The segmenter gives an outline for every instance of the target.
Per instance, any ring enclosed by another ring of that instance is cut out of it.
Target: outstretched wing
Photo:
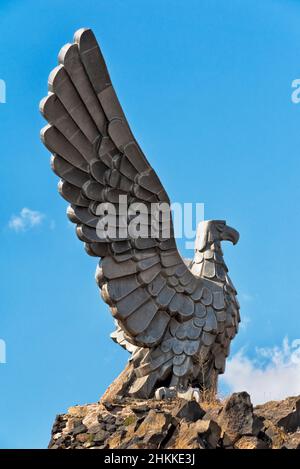
[[[105,300],[110,305],[112,313],[133,344],[144,347],[152,347],[160,343],[173,315],[182,321],[200,317],[192,325],[191,335],[198,340],[202,330],[200,326],[204,324],[205,307],[218,303],[219,298],[189,271],[177,250],[172,232],[166,237],[161,226],[156,237],[135,237],[128,233],[119,237],[109,236],[104,239],[98,236],[97,226],[104,215],[99,215],[100,205],[104,203],[114,204],[119,222],[124,215],[119,204],[119,196],[127,196],[126,208],[134,203],[149,207],[151,203],[169,202],[166,192],[133,136],[113,88],[101,51],[91,30],[83,29],[75,33],[74,43],[64,46],[59,55],[59,65],[49,76],[49,95],[41,101],[41,112],[50,124],[42,130],[42,141],[52,153],[52,168],[61,179],[59,183],[59,192],[71,204],[67,212],[71,221],[75,223],[78,237],[84,242],[88,253],[102,258],[97,274],[97,280]],[[210,344],[212,340],[209,329],[204,333],[204,343]],[[146,227],[151,228],[151,219],[144,213],[142,219]],[[129,211],[125,218],[127,223],[131,222],[135,215]]]

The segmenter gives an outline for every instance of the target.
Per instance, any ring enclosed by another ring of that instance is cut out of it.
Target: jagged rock
[[[121,447],[124,436],[126,432],[123,430],[115,432],[113,435],[111,435],[106,441],[106,445],[107,443],[108,448],[112,449],[116,449]]]
[[[170,414],[152,409],[151,409],[144,421],[140,425],[137,429],[135,433],[139,438],[144,440],[146,444],[147,443],[154,444],[155,446],[160,444],[166,436],[168,429],[170,425],[172,416]]]
[[[109,433],[106,431],[102,429],[101,428],[92,438],[92,440],[95,442],[102,442],[106,440],[109,436]]]
[[[281,428],[277,426],[271,421],[266,419],[264,422],[263,432],[264,434],[269,440],[270,447],[274,449],[278,449],[282,448],[285,442],[287,436],[285,432]]]
[[[63,430],[66,426],[68,421],[67,420],[65,417],[61,415],[57,415],[52,429],[52,433],[54,434],[59,432]]]
[[[73,406],[68,409],[68,414],[74,417],[81,418],[85,417],[86,414],[90,411],[95,408],[96,405],[94,404],[90,404],[92,405],[84,406],[80,405],[76,406]]]
[[[208,421],[203,421],[199,422],[199,421],[195,424],[197,425],[198,437],[199,435],[201,445],[205,448],[215,449],[217,447],[220,437],[221,433],[221,429],[217,423],[212,420],[206,420]],[[201,422],[201,426],[199,425]]]
[[[217,422],[224,405],[224,401],[222,404],[220,400],[216,400],[214,401],[210,401],[207,403],[203,403],[202,401],[201,405],[205,412],[205,415],[203,416],[203,420],[213,420]]]
[[[54,421],[49,449],[137,449],[141,448],[150,449],[160,448],[171,449],[204,449],[208,448],[241,449],[254,449],[273,448],[300,449],[299,410],[299,398],[290,398],[277,402],[273,401],[253,408],[248,394],[244,392],[234,394],[223,402],[217,400],[206,402],[187,401],[179,399],[160,401],[154,399],[142,400],[131,398],[100,401],[96,404],[71,407],[65,415],[58,415]]]
[[[179,405],[175,408],[173,412],[173,416],[177,419],[185,419],[188,421],[194,422],[200,419],[202,419],[205,414],[205,412],[196,401],[181,401]]]
[[[84,443],[89,440],[89,434],[85,433],[81,433],[76,436],[76,441],[81,442],[79,443]]]
[[[290,449],[300,449],[300,433],[299,431],[295,433],[287,436],[286,440],[283,446],[283,448]]]
[[[258,437],[254,436],[242,436],[234,445],[235,450],[236,449],[247,449],[245,450],[254,449],[267,449],[267,444],[262,440],[258,439]]]
[[[282,427],[285,431],[290,432],[295,432],[300,426],[300,396],[295,397],[290,397],[282,401],[271,401],[261,405],[256,406],[254,411],[257,416],[261,416],[269,420],[274,423],[277,427]]]
[[[87,431],[87,427],[85,426],[86,425],[80,424],[76,426],[75,426],[73,430],[72,429],[72,434],[75,436],[81,433],[83,433]]]
[[[139,405],[132,407],[132,411],[137,414],[143,413],[144,412],[148,412],[150,409],[148,405],[142,404],[140,405]]]
[[[248,393],[244,392],[232,394],[226,401],[224,406],[217,419],[218,423],[222,430],[222,436],[225,434],[228,441],[234,443],[241,437],[245,435],[257,435],[262,427],[262,422],[258,417],[253,414],[253,407]]]
[[[191,423],[183,420],[180,425],[176,429],[173,436],[166,447],[169,449],[216,449],[221,433],[221,430],[217,423],[210,420],[199,420]]]
[[[94,410],[92,412],[88,412],[87,414],[82,421],[83,425],[85,425],[87,428],[87,432],[93,434],[93,433],[96,434],[101,428],[101,426],[98,420],[98,412]]]
[[[220,441],[221,447],[224,449],[238,449],[240,448],[235,448],[231,439],[224,433]]]

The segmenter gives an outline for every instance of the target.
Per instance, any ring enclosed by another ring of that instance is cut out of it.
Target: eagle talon
[[[183,399],[189,401],[195,400],[198,404],[200,402],[200,398],[201,396],[199,388],[195,388],[189,387],[187,390],[183,391],[177,391],[177,397],[181,399]]]
[[[177,392],[175,387],[159,387],[155,392],[155,399],[158,400],[169,399],[176,398],[177,396]]]
[[[199,403],[200,401],[200,396],[201,396],[199,388],[194,388],[190,387],[184,391],[179,390],[174,387],[159,387],[155,392],[155,399],[158,400],[164,400],[176,398],[176,397],[182,399],[189,401],[195,400],[195,401]]]

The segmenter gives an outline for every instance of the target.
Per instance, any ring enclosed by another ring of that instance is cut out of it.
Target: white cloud
[[[229,389],[230,392],[246,391],[250,394],[252,402],[255,404],[263,403],[269,400],[280,400],[287,397],[300,394],[300,339],[295,340],[290,344],[287,337],[285,338],[281,347],[265,348],[260,348],[256,349],[256,357],[251,359],[245,355],[245,351],[242,349],[229,360],[228,360],[225,373],[221,380]]]
[[[26,231],[41,224],[46,215],[38,211],[35,211],[25,207],[20,211],[19,215],[13,215],[9,222],[9,228],[17,232]]]

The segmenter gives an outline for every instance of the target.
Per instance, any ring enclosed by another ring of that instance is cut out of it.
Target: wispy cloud
[[[228,387],[231,393],[244,390],[250,394],[252,402],[256,404],[265,402],[269,400],[279,400],[289,396],[300,394],[300,339],[294,340],[290,345],[288,338],[284,338],[282,345],[270,348],[260,348],[256,349],[256,356],[252,359],[246,356],[244,348],[241,350],[228,361],[226,371],[221,380]]]
[[[240,295],[239,293],[239,297],[246,302],[250,302],[254,300],[255,298],[254,296],[248,293],[244,292],[243,291]]]
[[[246,330],[251,321],[251,319],[248,315],[244,314],[242,314],[241,317],[240,330]]]
[[[27,231],[41,224],[46,215],[38,211],[35,211],[25,207],[24,206],[18,215],[12,215],[12,216],[9,222],[9,228],[17,232]]]

